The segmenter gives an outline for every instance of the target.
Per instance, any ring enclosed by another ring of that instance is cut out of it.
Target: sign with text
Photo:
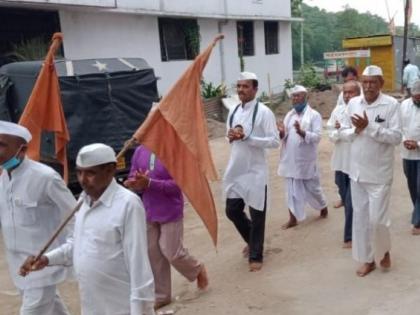
[[[326,51],[323,55],[325,60],[338,59],[358,58],[369,58],[370,56],[370,50],[349,50],[347,51],[327,52]]]

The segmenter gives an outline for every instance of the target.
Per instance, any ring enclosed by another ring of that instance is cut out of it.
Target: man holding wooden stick
[[[0,162],[2,170],[0,177],[0,223],[6,250],[6,255],[11,276],[22,297],[21,315],[57,315],[68,314],[67,309],[61,300],[55,286],[66,279],[68,269],[63,266],[57,266],[32,274],[25,278],[18,276],[18,269],[27,256],[39,250],[49,238],[69,210],[75,207],[76,201],[59,175],[49,167],[25,157],[28,143],[32,138],[31,133],[24,127],[10,122],[0,121]],[[66,230],[50,246],[56,248],[65,242]]]
[[[34,256],[30,256],[20,270],[21,275],[25,276],[32,271],[51,268],[56,265],[74,265],[80,291],[82,314],[97,315],[111,314],[132,315],[149,315],[154,314],[154,282],[147,251],[146,226],[144,207],[139,197],[127,189],[117,184],[114,178],[116,167],[116,157],[112,148],[104,144],[97,143],[86,146],[79,151],[76,161],[76,169],[79,182],[84,190],[80,198],[82,202],[80,210],[76,213],[74,232],[62,246],[47,253],[36,260]]]

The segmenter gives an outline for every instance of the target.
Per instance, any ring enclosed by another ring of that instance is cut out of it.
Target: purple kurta
[[[132,163],[129,177],[132,178],[137,170],[141,170],[143,172],[149,170],[148,177],[151,179],[150,186],[141,192],[140,196],[146,209],[147,219],[148,222],[153,222],[164,223],[177,221],[183,217],[183,195],[180,189],[157,157],[154,162],[151,163],[151,153],[145,146],[139,146],[136,150],[132,158]]]

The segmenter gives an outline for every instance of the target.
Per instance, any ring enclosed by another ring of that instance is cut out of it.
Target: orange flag
[[[32,135],[32,139],[28,146],[28,156],[35,160],[40,160],[41,135],[43,130],[53,132],[55,132],[55,152],[57,160],[63,165],[64,174],[64,178],[67,183],[68,171],[66,146],[70,139],[62,106],[58,77],[56,71],[54,63],[54,56],[61,43],[63,38],[62,33],[55,33],[52,38],[52,42],[31,94],[24,110],[18,123],[28,128]]]
[[[216,180],[218,176],[212,160],[208,143],[208,131],[201,97],[200,82],[203,70],[217,41],[224,37],[220,34],[208,48],[199,55],[161,101],[158,107],[149,114],[147,118],[133,136],[137,141],[148,148],[157,155],[188,199],[205,224],[215,245],[217,244],[217,215],[214,200],[207,179]]]

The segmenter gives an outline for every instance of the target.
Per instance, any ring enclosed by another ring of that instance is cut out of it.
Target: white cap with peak
[[[14,136],[19,137],[23,139],[28,143],[32,139],[32,135],[31,134],[27,128],[21,125],[14,123],[6,121],[0,121],[0,134],[2,134]]]
[[[249,72],[241,72],[239,76],[238,81],[243,80],[256,80],[258,81],[257,75],[255,73]]]
[[[381,68],[375,65],[370,65],[365,68],[362,74],[362,75],[367,76],[383,76],[383,72]]]
[[[110,163],[115,163],[117,162],[115,153],[113,149],[109,146],[101,143],[95,143],[82,147],[78,153],[76,160],[76,165],[79,167],[86,168],[100,165]]]

